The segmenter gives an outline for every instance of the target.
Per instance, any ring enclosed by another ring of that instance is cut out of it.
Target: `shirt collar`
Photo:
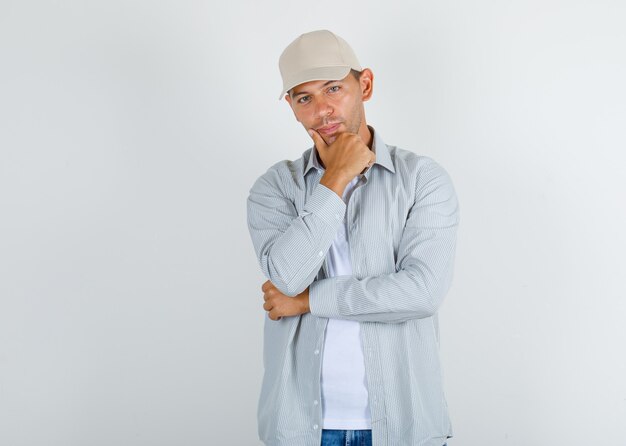
[[[368,125],[369,128],[373,136],[372,150],[376,155],[376,159],[374,165],[377,164],[389,170],[390,172],[395,173],[395,169],[392,162],[387,146],[380,135],[373,127]],[[318,159],[316,147],[313,145],[307,165],[304,172],[305,176],[312,167],[319,171],[323,171],[324,169],[321,165]],[[364,175],[368,176],[371,167],[367,169]]]

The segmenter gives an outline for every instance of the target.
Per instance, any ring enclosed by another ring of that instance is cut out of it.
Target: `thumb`
[[[328,146],[321,136],[318,132],[312,129],[309,129],[308,132],[311,137],[313,140],[317,149],[321,152],[325,152],[325,150]]]

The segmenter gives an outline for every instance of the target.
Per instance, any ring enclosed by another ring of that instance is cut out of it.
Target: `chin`
[[[327,137],[325,140],[327,145],[330,145],[334,143],[338,136],[339,135],[334,135]]]

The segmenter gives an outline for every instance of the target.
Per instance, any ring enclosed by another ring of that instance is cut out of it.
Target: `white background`
[[[277,63],[281,50],[302,32],[328,27],[346,39],[376,76],[374,98],[366,105],[367,118],[387,142],[435,158],[452,175],[462,208],[455,281],[441,311],[442,349],[447,394],[455,435],[450,446],[514,445],[519,446],[626,444],[626,288],[624,284],[626,241],[626,4],[622,1],[439,1],[435,2],[295,1],[1,1],[0,6],[0,444],[8,446],[256,445],[256,405],[261,381],[262,281],[246,225],[245,201],[252,182],[277,160],[298,158],[311,143],[284,101],[276,100],[281,86]]]

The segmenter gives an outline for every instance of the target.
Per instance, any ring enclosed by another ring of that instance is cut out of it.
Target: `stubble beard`
[[[346,127],[345,132],[352,133],[353,133],[358,135],[362,120],[362,116],[360,114],[360,109],[361,103],[357,102],[351,111],[349,118],[349,120],[340,119],[339,122],[342,122]],[[337,138],[340,134],[344,132],[340,132],[335,135],[329,136],[328,139],[323,138],[327,145],[331,145]]]

